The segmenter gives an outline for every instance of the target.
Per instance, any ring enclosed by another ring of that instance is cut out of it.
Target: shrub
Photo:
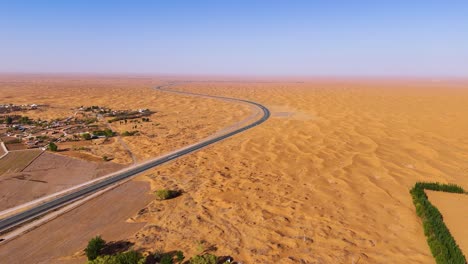
[[[50,142],[48,146],[49,150],[55,152],[58,150],[58,147],[55,143],[51,142]]]
[[[125,131],[121,133],[121,136],[133,136],[137,133],[139,132],[137,131],[129,131],[131,132],[127,131]]]
[[[176,255],[176,260],[178,263],[182,263],[182,262],[185,258],[185,257],[182,251],[178,251],[174,254]]]
[[[93,260],[88,260],[87,264],[114,264],[116,260],[115,260],[114,256],[108,255],[102,255],[104,256],[99,256]]]
[[[173,257],[171,255],[167,254],[163,255],[160,261],[160,264],[173,264]]]
[[[93,260],[97,258],[100,254],[106,243],[101,237],[102,236],[96,236],[89,241],[87,247],[85,248],[85,252],[88,259],[89,260]]]
[[[96,259],[88,261],[88,264],[143,264],[146,262],[146,258],[142,256],[142,254],[136,251],[133,250],[122,253],[120,253],[113,255],[108,255],[98,256]]]
[[[107,129],[103,130],[98,130],[91,132],[96,136],[100,136],[111,137],[115,135],[115,131],[114,133],[111,129]]]
[[[116,255],[115,256],[116,259],[118,264],[141,264],[145,262],[146,258],[142,256],[142,254],[136,251],[132,250],[124,253],[120,253]]]
[[[165,200],[174,198],[180,195],[180,192],[175,190],[161,189],[162,190],[157,190],[155,193],[157,197],[161,200]]]
[[[97,118],[92,118],[84,120],[85,123],[89,125],[90,124],[94,123],[98,121]]]
[[[178,263],[182,263],[185,258],[182,251],[177,251],[173,253],[164,253],[160,250],[161,251],[157,251],[154,255],[154,257],[157,262],[161,264],[172,264],[177,262]]]
[[[199,255],[192,257],[189,261],[190,264],[217,264],[218,258],[217,256],[210,254],[205,254],[203,255]]]
[[[157,249],[153,255],[155,261],[160,262],[162,258],[165,254],[163,250],[164,249],[158,248],[160,249]]]
[[[425,189],[429,190],[440,191],[455,193],[465,193],[465,191],[459,186],[451,184],[429,183],[416,183],[409,193],[411,193],[417,214],[422,219],[425,236],[426,235],[428,244],[435,259],[438,264],[445,263],[454,263],[466,264],[466,259],[453,237],[444,223],[443,218],[438,209],[430,203],[427,196],[424,191]]]
[[[89,133],[85,133],[81,135],[85,140],[90,140],[92,138],[90,134]]]

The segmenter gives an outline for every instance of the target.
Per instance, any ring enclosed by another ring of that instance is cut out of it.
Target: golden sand
[[[232,255],[247,263],[297,263],[303,260],[307,263],[424,263],[434,263],[408,191],[418,181],[435,181],[456,183],[468,188],[467,166],[468,154],[468,88],[467,83],[418,81],[347,81],[343,80],[300,83],[241,83],[183,84],[177,89],[243,98],[259,102],[272,109],[272,118],[264,124],[226,141],[162,167],[149,174],[154,189],[163,187],[182,188],[186,192],[182,197],[166,202],[155,201],[148,206],[148,213],[140,217],[142,221],[149,221],[147,227],[142,229],[135,240],[143,248],[163,247],[168,250],[181,249],[194,254],[196,241],[204,240],[218,248],[218,253]]]
[[[251,114],[251,108],[246,105],[241,105],[213,99],[203,99],[158,91],[153,88],[168,82],[163,79],[140,77],[131,78],[115,76],[111,77],[81,76],[31,76],[5,75],[0,77],[0,103],[27,104],[44,104],[49,106],[38,110],[14,113],[36,119],[49,120],[59,118],[65,118],[73,115],[78,107],[96,105],[117,110],[127,110],[148,109],[157,112],[150,116],[151,122],[137,124],[137,128],[132,128],[135,124],[130,122],[122,125],[117,122],[111,123],[111,128],[118,133],[136,130],[141,131],[140,136],[124,137],[122,139],[134,154],[139,162],[158,156],[176,149],[196,142],[217,132],[222,129],[246,118]],[[98,159],[104,156],[112,157],[114,162],[129,165],[132,161],[125,148],[116,140],[108,144],[103,144],[98,140],[94,140],[88,144],[91,150],[86,153],[94,156],[91,160]]]
[[[253,129],[153,170],[137,179],[150,182],[152,191],[163,187],[184,189],[183,196],[167,201],[152,201],[139,215],[137,207],[132,222],[147,222],[146,226],[129,239],[138,248],[146,250],[182,250],[189,256],[194,255],[201,240],[204,247],[215,246],[217,255],[230,255],[245,263],[351,263],[434,263],[408,191],[418,181],[434,181],[456,183],[468,189],[468,118],[468,82],[457,81],[391,80],[310,80],[305,82],[220,82],[184,83],[173,89],[242,98],[262,103],[272,111],[272,117],[265,123]],[[152,85],[166,81],[157,79],[131,80],[123,78],[100,80],[78,80],[64,86],[65,81],[56,85],[63,88],[63,99],[57,100],[55,95],[44,95],[43,100],[57,101],[65,107],[82,103],[87,96],[89,104],[102,104],[116,108],[143,107],[158,110],[173,121],[164,123],[168,128],[155,150],[152,141],[133,142],[124,138],[141,159],[156,155],[166,148],[175,148],[203,137],[249,115],[249,108],[230,103],[151,91]],[[102,87],[112,87],[112,93],[95,94]],[[167,135],[175,135],[167,145]]]

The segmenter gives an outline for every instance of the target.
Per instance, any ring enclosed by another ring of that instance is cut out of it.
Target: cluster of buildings
[[[45,121],[36,121],[32,120],[27,124],[18,123],[15,119],[12,124],[0,124],[0,137],[7,143],[17,143],[24,144],[26,148],[37,148],[46,147],[51,142],[63,142],[71,140],[82,140],[81,134],[88,133],[89,129],[90,128],[78,121],[65,119],[51,122]]]
[[[0,104],[0,114],[6,114],[19,111],[23,111],[34,110],[38,109],[39,105],[35,104],[25,105],[4,104]]]
[[[96,115],[96,118],[100,119],[104,118],[108,118],[108,122],[110,123],[118,121],[128,120],[141,118],[149,116],[154,113],[151,110],[143,108],[136,110],[113,110],[109,108],[97,106],[85,107],[81,106],[81,107],[77,109],[77,114],[86,115],[92,113]]]
[[[0,139],[6,143],[15,144],[22,144],[27,148],[40,148],[45,147],[52,142],[78,141],[112,136],[116,134],[108,129],[104,121],[111,122],[118,120],[124,120],[138,118],[149,115],[152,113],[149,109],[129,110],[113,110],[108,108],[96,106],[88,107],[82,107],[75,109],[75,113],[71,116],[66,118],[49,121],[41,120],[32,120],[25,116],[15,115],[9,114],[14,111],[37,109],[38,105],[18,106],[9,104],[1,106],[7,106],[8,111],[0,112]]]

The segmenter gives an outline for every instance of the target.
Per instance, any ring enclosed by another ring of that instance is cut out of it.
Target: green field
[[[1,175],[7,172],[18,172],[22,170],[33,160],[42,153],[42,150],[25,150],[13,151],[9,152],[6,156],[0,159],[0,175]]]

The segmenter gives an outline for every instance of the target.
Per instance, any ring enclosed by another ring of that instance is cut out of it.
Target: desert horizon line
[[[300,74],[296,75],[280,74],[238,74],[234,73],[230,74],[208,73],[160,73],[156,72],[152,73],[148,72],[98,72],[72,71],[68,72],[52,71],[43,72],[39,71],[11,71],[13,72],[0,71],[0,76],[16,75],[21,76],[85,76],[108,77],[118,76],[127,77],[151,77],[190,78],[204,78],[208,77],[221,78],[230,78],[234,79],[245,78],[246,80],[259,79],[264,79],[289,80],[294,79],[298,81],[314,79],[315,80],[390,80],[425,80],[434,81],[457,80],[468,80],[468,75],[394,75],[390,74],[386,75],[368,74],[370,75],[348,74],[316,74],[304,75]]]

